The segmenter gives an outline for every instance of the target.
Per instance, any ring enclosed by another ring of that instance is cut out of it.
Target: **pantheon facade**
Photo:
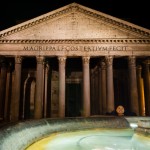
[[[0,120],[13,121],[28,119],[38,119],[48,117],[54,118],[57,117],[76,117],[81,116],[85,117],[97,115],[104,115],[111,114],[115,110],[117,106],[122,105],[125,109],[126,115],[150,116],[150,30],[144,28],[125,21],[75,3],[73,3],[56,10],[9,28],[0,32]]]

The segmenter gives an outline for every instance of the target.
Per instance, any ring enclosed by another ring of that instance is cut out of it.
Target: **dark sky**
[[[119,18],[123,19],[130,22],[143,27],[150,29],[150,6],[148,3],[149,0],[52,0],[2,0],[0,2],[0,30],[2,30],[12,26],[15,25],[17,20],[26,20],[31,19],[38,16],[56,9],[66,5],[70,3],[75,2],[80,4],[91,8],[102,12],[113,16]]]

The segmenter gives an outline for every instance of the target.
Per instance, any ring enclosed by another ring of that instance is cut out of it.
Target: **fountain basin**
[[[82,140],[79,144],[79,145],[84,147],[84,143],[86,143],[91,140],[90,137],[94,138],[92,142],[97,141],[102,139],[106,139],[104,141],[111,140],[109,139],[108,139],[112,134],[101,136],[102,130],[107,130],[107,132],[119,133],[116,137],[116,138],[120,139],[120,134],[121,133],[123,133],[123,137],[128,137],[131,143],[131,138],[133,137],[135,130],[130,127],[130,123],[123,117],[116,117],[106,116],[104,117],[100,117],[78,118],[73,118],[55,119],[51,119],[31,120],[23,122],[19,122],[8,126],[4,128],[0,129],[0,150],[23,150],[29,148],[32,144],[44,139],[55,134],[69,134],[72,132],[85,132],[83,131],[89,132],[90,130],[97,131],[96,134],[90,133],[87,135],[83,135],[84,139],[86,139],[87,140]],[[141,141],[141,146],[143,142],[140,138],[135,138],[134,143],[136,147],[136,141]],[[145,142],[145,140],[148,146],[150,142],[150,137],[143,141]],[[78,141],[81,141],[79,140],[83,137],[80,137]],[[126,131],[130,131],[131,132],[126,132]],[[98,136],[98,140],[95,139],[97,139]],[[147,146],[145,149],[146,150]]]

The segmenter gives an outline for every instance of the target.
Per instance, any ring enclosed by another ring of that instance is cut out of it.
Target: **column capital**
[[[49,68],[49,63],[47,62],[45,62],[45,70],[46,74],[48,74]]]
[[[111,66],[113,63],[113,56],[105,56],[105,61],[107,66]]]
[[[105,70],[106,69],[106,65],[105,61],[101,61],[100,65],[102,70]]]
[[[150,59],[148,59],[143,62],[143,63],[147,65],[150,65]]]
[[[0,56],[0,63],[1,63],[5,62],[6,58],[4,56]]]
[[[136,62],[136,57],[134,56],[129,56],[128,59],[128,64],[132,66],[135,66]]]
[[[137,75],[137,76],[141,76],[142,68],[141,64],[140,66],[139,64],[136,68],[137,72],[136,71]]]
[[[45,66],[48,70],[49,68],[49,63],[47,62],[45,62]]]
[[[15,56],[15,63],[17,64],[21,64],[22,62],[23,57],[21,56]]]
[[[137,65],[136,70],[139,72],[143,71],[142,70],[142,66],[141,65]]]
[[[98,75],[99,71],[99,70],[98,66],[95,71],[95,75]]]
[[[82,58],[83,64],[89,64],[90,61],[90,57],[88,56],[83,56]]]
[[[60,64],[65,64],[66,60],[66,56],[59,56],[58,59]]]
[[[36,56],[37,63],[40,64],[44,62],[45,58],[46,57],[40,56]]]
[[[99,64],[98,68],[98,72],[101,72],[102,69]]]
[[[142,66],[140,65],[138,65],[137,68],[138,70],[142,70]]]
[[[2,56],[1,58],[0,56],[0,67],[4,67],[4,69],[7,65],[6,58]]]

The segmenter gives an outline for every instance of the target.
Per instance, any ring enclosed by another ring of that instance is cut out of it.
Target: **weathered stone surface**
[[[129,124],[125,118],[121,117],[95,117],[91,118],[75,118],[55,119],[45,119],[37,120],[22,122],[7,126],[7,127],[0,129],[0,150],[18,150],[23,149],[30,145],[32,143],[46,136],[56,132],[66,132],[71,131],[82,130],[98,128],[120,128],[118,129],[130,128]]]
[[[78,4],[74,3],[72,4],[71,4],[56,10],[40,16],[18,25],[11,28],[0,33],[0,37],[6,39],[61,39],[71,39],[94,38],[126,38],[145,37],[149,37],[150,35],[149,31],[143,28],[127,22],[97,11],[88,8]]]
[[[138,127],[147,128],[149,128],[150,130],[150,120],[141,120],[139,121],[138,122]]]
[[[140,134],[144,136],[146,136],[150,137],[150,120],[139,120],[138,122],[138,126],[135,130],[135,133]]]
[[[56,117],[54,118],[58,117],[58,112],[59,108],[58,103],[59,87],[59,84],[58,80],[59,76],[58,77],[58,72],[54,71],[52,71],[52,77],[51,81],[52,79],[51,84],[51,91],[48,92],[51,92],[51,117]]]
[[[74,3],[61,8],[40,16],[0,32],[0,55],[20,55],[33,56],[37,55],[46,56],[44,55],[51,56],[105,56],[109,55],[122,56],[126,56],[130,55],[141,56],[141,55],[146,56],[150,55],[150,30],[143,28],[128,22],[122,20],[94,10],[75,3]]]

